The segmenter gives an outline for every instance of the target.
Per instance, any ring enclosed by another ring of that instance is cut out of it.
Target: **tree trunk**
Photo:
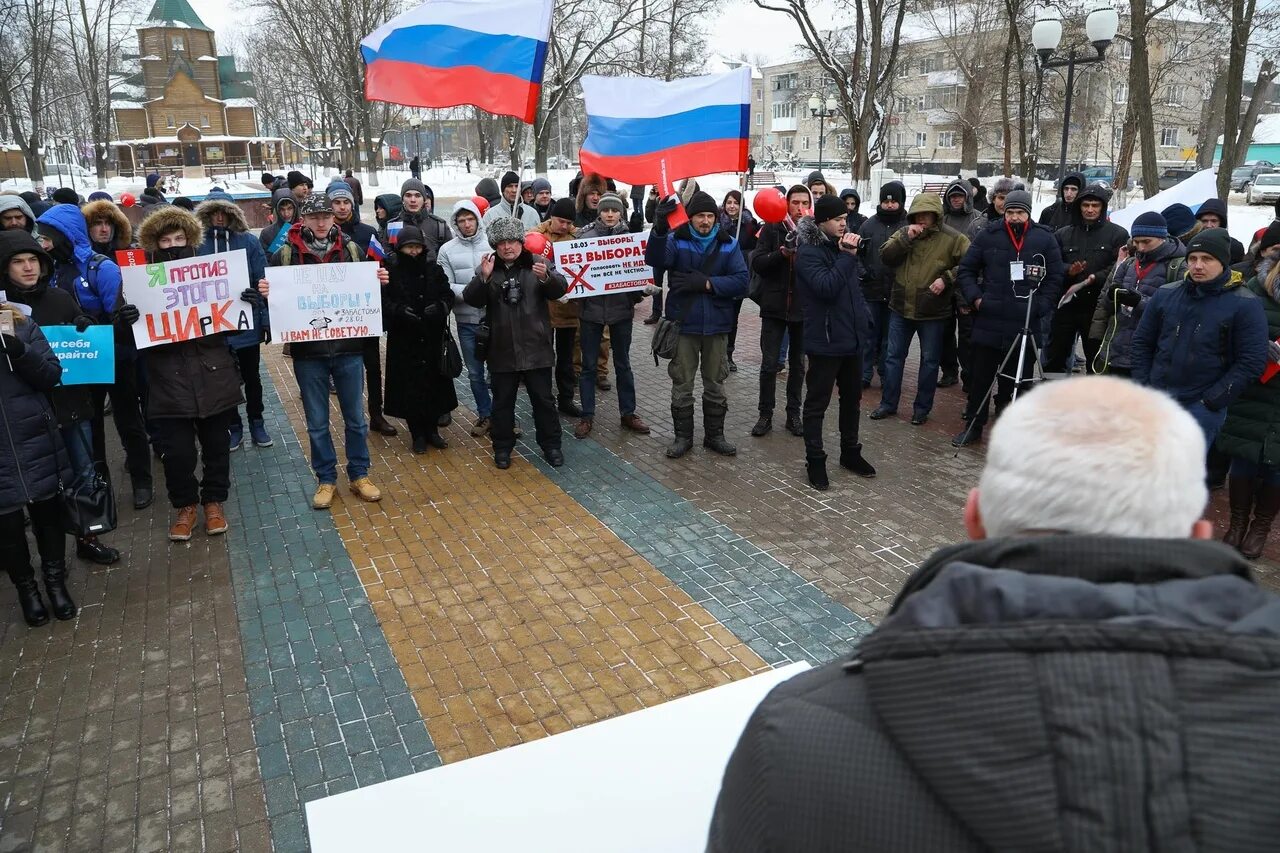
[[[1159,174],[1156,150],[1154,121],[1151,103],[1156,94],[1151,89],[1147,33],[1148,25],[1146,0],[1131,0],[1131,27],[1132,45],[1129,74],[1129,91],[1128,98],[1130,118],[1139,146],[1144,199],[1159,192]],[[1127,121],[1126,132],[1130,125]]]
[[[1220,106],[1226,102],[1226,74],[1220,63],[1214,70],[1213,82],[1209,98],[1203,102],[1199,126],[1203,129],[1199,133],[1200,145],[1196,159],[1197,168],[1204,169],[1213,166],[1216,154],[1216,140],[1223,132],[1225,110]]]
[[[1228,129],[1224,134],[1223,154],[1217,174],[1217,188],[1219,197],[1225,199],[1229,196],[1231,171],[1245,160],[1262,106],[1266,101],[1277,72],[1272,59],[1264,59],[1260,66],[1249,105],[1243,116],[1238,117],[1239,126],[1232,135],[1230,127],[1235,110],[1228,110],[1226,122]],[[1233,85],[1228,82],[1228,99]],[[1227,104],[1235,104],[1238,100],[1227,100]]]
[[[976,128],[964,122],[961,126],[961,170],[972,170],[976,172],[978,159],[978,134]],[[1006,147],[1006,163],[1007,163],[1008,152]]]
[[[1009,96],[1010,68],[1016,60],[1015,49],[1015,26],[1009,25],[1001,78],[1001,107],[1003,162],[1003,175],[1013,175],[1012,162],[1012,124],[1009,112]],[[974,167],[969,167],[962,164],[962,168],[976,168],[976,157]]]

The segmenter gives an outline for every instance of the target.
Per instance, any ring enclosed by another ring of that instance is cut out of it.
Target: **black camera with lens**
[[[510,277],[505,280],[501,287],[502,297],[503,304],[514,307],[519,305],[522,299],[523,293],[523,289],[518,277]]]

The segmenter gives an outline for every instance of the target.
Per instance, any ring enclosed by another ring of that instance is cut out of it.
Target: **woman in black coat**
[[[448,446],[438,429],[438,419],[458,406],[453,379],[441,372],[440,363],[444,336],[454,296],[447,277],[437,262],[435,251],[425,243],[421,230],[407,225],[400,233],[395,254],[386,260],[389,280],[383,294],[384,317],[388,335],[384,409],[387,415],[404,419],[409,424],[414,454],[426,453],[430,445],[442,449]]]
[[[25,621],[32,627],[47,624],[49,617],[35,578],[25,528],[24,510],[29,516],[40,556],[45,586],[55,616],[61,620],[73,619],[78,611],[66,588],[65,538],[60,509],[59,487],[73,478],[64,448],[56,430],[56,418],[47,396],[61,380],[62,368],[36,324],[25,317],[14,303],[0,303],[0,310],[10,311],[14,321],[13,334],[0,333],[0,560],[15,585]]]
[[[719,214],[719,225],[721,230],[737,239],[745,262],[750,269],[750,254],[757,244],[757,234],[761,226],[755,219],[750,210],[744,207],[742,193],[735,189],[729,191],[723,199]],[[737,372],[737,366],[733,359],[735,349],[739,318],[742,305],[742,299],[735,300],[733,326],[729,336],[727,350],[729,368],[731,372]]]

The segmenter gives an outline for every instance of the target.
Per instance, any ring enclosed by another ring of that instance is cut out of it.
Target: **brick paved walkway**
[[[900,419],[861,423],[866,456],[880,469],[876,480],[861,480],[832,465],[832,490],[820,495],[805,484],[801,441],[780,430],[752,439],[759,365],[758,316],[749,303],[742,315],[727,429],[740,454],[727,460],[697,448],[683,460],[668,460],[670,380],[647,356],[650,328],[638,323],[634,351],[641,413],[656,429],[646,438],[619,429],[615,392],[601,393],[592,439],[565,438],[566,466],[551,470],[528,442],[510,471],[493,469],[488,444],[467,435],[472,413],[458,410],[446,450],[413,457],[406,437],[371,437],[375,478],[387,497],[371,506],[341,493],[331,513],[314,512],[299,403],[289,364],[274,348],[268,354],[267,420],[277,445],[235,453],[230,535],[172,546],[164,540],[170,511],[163,500],[142,514],[122,505],[120,529],[108,537],[127,557],[114,568],[74,565],[71,586],[83,608],[78,620],[27,630],[11,594],[0,595],[0,659],[11,675],[0,686],[0,850],[301,850],[307,848],[302,805],[310,800],[554,733],[725,682],[789,660],[825,661],[847,651],[885,611],[910,571],[937,546],[963,538],[960,509],[981,468],[981,449],[954,453],[947,439],[959,426],[960,390],[941,390],[930,424],[917,428]],[[1276,563],[1265,561],[1258,572],[1274,585]]]

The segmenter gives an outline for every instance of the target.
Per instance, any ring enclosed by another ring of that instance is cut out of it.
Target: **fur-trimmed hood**
[[[248,231],[247,220],[241,208],[233,202],[220,198],[209,198],[196,207],[195,215],[204,229],[212,229],[212,218],[214,213],[220,211],[226,214],[228,221],[227,229],[234,233],[244,233]]]
[[[797,242],[803,245],[820,246],[826,244],[834,245],[833,241],[821,230],[812,216],[805,216],[800,218],[796,224],[797,234]]]
[[[144,219],[139,228],[139,246],[149,253],[159,250],[158,241],[161,235],[180,227],[186,234],[188,245],[194,249],[200,246],[203,241],[203,230],[200,222],[195,215],[182,209],[170,205],[161,207]]]
[[[111,200],[98,200],[84,205],[81,209],[87,225],[91,225],[95,220],[106,219],[112,224],[114,236],[113,240],[114,248],[118,250],[128,248],[132,240],[133,232],[132,226],[128,219],[116,203]]]

